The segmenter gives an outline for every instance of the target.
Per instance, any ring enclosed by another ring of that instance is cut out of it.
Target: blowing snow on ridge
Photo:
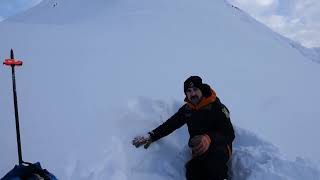
[[[147,150],[134,148],[129,142],[136,134],[148,132],[173,114],[182,103],[183,97],[183,81],[191,75],[201,75],[206,83],[212,85],[223,102],[231,110],[231,119],[236,128],[236,138],[231,166],[232,170],[233,180],[319,180],[320,145],[314,141],[320,137],[318,117],[319,117],[320,87],[318,81],[320,64],[310,60],[288,41],[253,19],[244,12],[221,0],[135,0],[43,0],[40,4],[25,12],[0,22],[0,59],[8,58],[10,48],[14,48],[16,57],[24,61],[23,68],[17,68],[16,72],[23,154],[24,159],[32,162],[39,161],[60,179],[72,180],[76,179],[85,180],[97,179],[124,180],[129,179],[180,180],[184,178],[184,164],[190,157],[189,150],[186,145],[188,137],[185,127],[154,144]],[[0,98],[2,103],[0,110],[0,142],[5,148],[0,148],[0,177],[10,170],[17,161],[16,152],[14,116],[11,88],[11,75],[8,69],[3,68],[0,72]]]

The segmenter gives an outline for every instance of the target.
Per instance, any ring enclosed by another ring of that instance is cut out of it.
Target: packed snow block
[[[31,163],[26,163],[26,165],[15,165],[15,167],[2,178],[0,179],[3,180],[37,180],[41,179],[50,180],[57,180],[57,178],[51,173],[45,169],[42,168],[39,162],[33,164]]]

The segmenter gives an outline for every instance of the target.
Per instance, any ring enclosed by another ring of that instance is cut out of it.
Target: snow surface
[[[218,95],[231,111],[232,123],[238,128],[234,154],[231,165],[235,179],[284,180],[319,179],[320,144],[316,141],[320,136],[318,129],[320,113],[319,63],[310,60],[288,41],[256,21],[240,10],[221,0],[210,1],[206,0],[193,1],[189,0],[91,0],[45,0],[37,6],[0,23],[0,59],[8,58],[10,48],[14,48],[16,57],[24,60],[24,66],[16,70],[23,155],[25,161],[38,161],[61,179],[183,179],[184,173],[183,165],[189,158],[189,151],[186,145],[188,137],[185,127],[154,144],[147,150],[134,148],[130,143],[133,137],[141,133],[145,133],[154,128],[175,112],[184,98],[182,82],[191,75],[199,75],[217,91]],[[0,144],[4,145],[0,150],[0,177],[9,171],[17,161],[14,118],[10,70],[4,67],[0,72],[0,98],[2,103],[0,110]]]

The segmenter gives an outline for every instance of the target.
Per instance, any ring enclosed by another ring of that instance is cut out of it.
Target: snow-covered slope
[[[188,76],[196,74],[202,76],[204,81],[212,85],[222,100],[231,110],[234,125],[249,130],[272,143],[279,148],[285,158],[303,156],[319,160],[320,147],[315,141],[319,136],[317,118],[320,114],[318,107],[320,86],[316,83],[320,73],[318,64],[310,61],[285,40],[241,11],[220,0],[211,1],[207,0],[194,1],[190,0],[119,0],[115,1],[95,0],[90,1],[82,0],[44,0],[42,3],[26,12],[0,23],[0,59],[8,58],[10,47],[15,49],[16,57],[24,60],[24,66],[17,69],[17,83],[20,112],[23,155],[25,160],[33,161],[40,160],[46,168],[51,169],[62,179],[68,179],[74,172],[86,174],[75,160],[86,163],[86,167],[93,167],[87,171],[96,174],[97,178],[110,175],[114,168],[120,169],[119,174],[114,175],[116,179],[124,179],[135,172],[137,179],[155,171],[156,167],[146,163],[137,170],[126,165],[126,161],[133,162],[142,161],[147,152],[138,149],[139,154],[130,145],[130,138],[140,132],[146,132],[159,124],[158,120],[164,121],[169,114],[145,121],[132,121],[136,116],[123,118],[127,111],[127,105],[134,108],[137,106],[129,100],[139,97],[158,99],[170,102],[183,100],[182,83]],[[0,129],[0,143],[6,146],[0,149],[1,159],[0,174],[7,172],[16,160],[16,151],[10,70],[3,67],[0,73],[1,124]],[[169,147],[164,153],[149,155],[151,159],[175,156],[178,149]],[[179,134],[176,138],[168,138],[163,142],[174,142],[170,146],[184,146],[186,137]],[[147,102],[137,110],[155,115]],[[164,164],[161,168],[181,171],[180,164],[175,164],[173,168],[167,168]],[[303,177],[316,177],[307,172],[312,169],[302,164],[307,170]],[[164,179],[154,172],[154,179]],[[299,163],[295,161],[293,167],[298,167]],[[156,152],[159,144],[151,152]],[[173,109],[169,108],[168,112],[173,113]],[[288,162],[274,160],[285,164]]]
[[[142,148],[138,149],[134,148],[130,143],[131,137],[137,134],[148,130],[146,127],[157,125],[167,118],[179,108],[181,104],[178,102],[167,103],[146,98],[137,98],[129,101],[128,105],[123,112],[122,117],[116,120],[112,126],[116,128],[108,137],[109,144],[104,147],[103,151],[91,166],[81,160],[76,158],[68,163],[68,169],[66,179],[91,180],[97,180],[108,179],[112,180],[133,179],[178,180],[184,179],[185,170],[184,165],[190,158],[190,149],[186,146],[187,138],[187,129],[185,126],[175,132],[167,138],[165,138],[154,144],[152,144],[148,150]],[[236,127],[236,136],[238,137],[234,143],[235,147],[232,161],[229,165],[233,170],[230,174],[233,180],[299,180],[303,179],[316,180],[320,177],[320,172],[315,165],[310,162],[300,158],[293,160],[285,159],[275,146],[263,140],[250,132]],[[124,133],[118,131],[123,124],[132,127]],[[140,125],[145,123],[145,127]]]

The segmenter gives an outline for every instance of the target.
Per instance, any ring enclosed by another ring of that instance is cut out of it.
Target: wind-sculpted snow
[[[68,178],[64,177],[62,179],[97,180],[105,179],[112,180],[142,180],[146,179],[161,180],[183,180],[185,171],[184,165],[190,158],[190,151],[186,145],[188,136],[187,130],[185,126],[168,136],[154,143],[146,150],[141,147],[137,149],[131,144],[131,140],[135,135],[144,134],[164,121],[177,110],[181,103],[178,102],[170,103],[143,98],[139,98],[129,102],[128,107],[121,118],[113,120],[114,126],[109,128],[116,128],[118,131],[111,135],[104,152],[99,160],[90,166],[86,164],[82,163],[80,159],[73,164],[70,169],[72,169]],[[254,134],[249,131],[240,128],[236,128],[236,139],[234,143],[234,152],[230,166],[233,171],[229,173],[233,176],[232,180],[300,180],[304,179],[311,180],[318,180],[320,176],[320,171],[308,161],[299,158],[294,161],[287,160],[281,157],[281,153],[271,144],[259,138]]]
[[[260,139],[253,134],[248,131],[243,129],[237,128],[236,131],[236,139],[234,145],[234,151],[232,159],[231,167],[233,176],[233,180],[300,180],[304,179],[313,180],[318,180],[320,176],[320,172],[316,165],[309,161],[298,157],[295,161],[288,160],[283,157],[276,147],[271,144]]]

